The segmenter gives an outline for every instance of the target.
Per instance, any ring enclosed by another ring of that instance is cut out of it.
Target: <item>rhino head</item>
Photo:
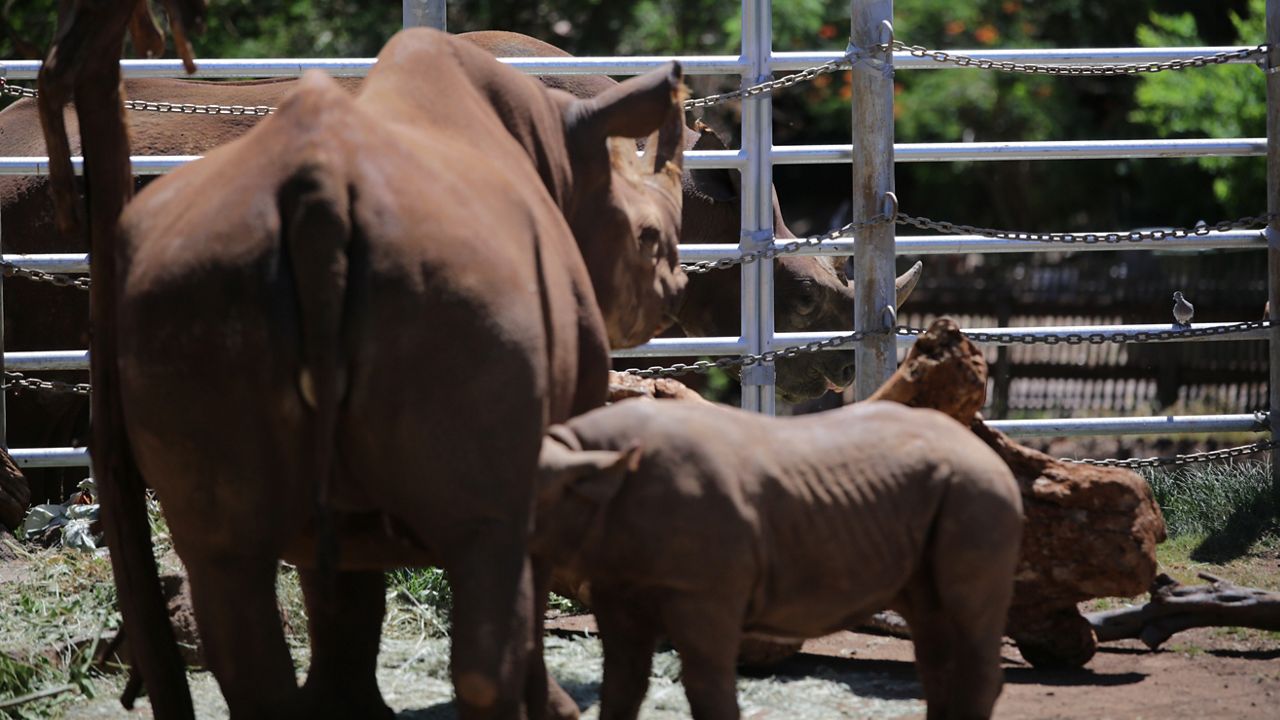
[[[851,331],[855,302],[854,287],[846,269],[847,258],[785,255],[775,260],[775,328],[776,332]],[[695,170],[686,174],[682,241],[688,243],[737,243],[739,238],[741,191],[738,173],[722,170]],[[693,276],[676,320],[681,329],[690,336],[735,336],[739,334],[740,282],[737,271],[727,270]],[[854,351],[823,351],[777,362],[777,391],[780,397],[791,402],[817,397],[830,389],[842,389],[853,383]],[[726,145],[710,128],[699,122],[686,140],[686,150],[724,150]],[[922,265],[917,263],[895,280],[898,307],[908,299],[920,276]],[[795,238],[784,222],[775,190],[773,194],[774,231],[779,239]]]
[[[631,347],[647,341],[672,323],[688,279],[679,264],[678,249],[683,199],[681,184],[684,125],[682,103],[684,94],[679,63],[670,63],[666,67],[613,86],[596,96],[572,101],[565,111],[567,145],[571,158],[574,189],[565,214],[583,255],[613,348]],[[637,158],[634,139],[648,137],[646,155]]]

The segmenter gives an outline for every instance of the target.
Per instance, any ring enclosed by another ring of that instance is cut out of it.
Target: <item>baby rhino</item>
[[[592,606],[603,638],[605,657],[601,718],[636,718],[645,692],[657,637],[666,636],[681,656],[685,691],[696,720],[736,718],[735,659],[745,634],[807,639],[847,628],[888,607],[899,611],[910,623],[930,718],[988,718],[1001,688],[1000,649],[1022,529],[1020,493],[1008,467],[969,430],[941,413],[889,403],[865,403],[802,418],[772,418],[698,401],[629,400],[596,410],[552,428],[541,453],[535,552],[555,562],[556,583]]]

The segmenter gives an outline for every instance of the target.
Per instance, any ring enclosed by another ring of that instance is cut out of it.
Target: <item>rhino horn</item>
[[[896,307],[901,307],[909,297],[915,288],[921,275],[923,266],[921,261],[917,261],[913,266],[906,271],[895,280],[896,302]]]

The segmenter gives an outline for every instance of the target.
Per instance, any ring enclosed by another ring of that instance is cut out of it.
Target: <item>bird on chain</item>
[[[1175,321],[1175,326],[1181,329],[1186,329],[1190,327],[1191,321],[1194,315],[1194,307],[1190,302],[1186,300],[1181,291],[1174,291],[1173,296],[1174,304],[1172,310]]]

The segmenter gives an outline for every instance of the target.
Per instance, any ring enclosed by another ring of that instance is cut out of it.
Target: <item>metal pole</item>
[[[430,27],[446,31],[446,0],[402,0],[402,17],[403,27]]]
[[[770,94],[765,93],[743,99],[741,132],[743,149],[747,157],[742,184],[740,249],[749,251],[770,245],[773,240],[772,170],[772,107]],[[741,333],[746,343],[748,353],[757,354],[765,350],[773,335],[773,262],[759,262],[741,266]],[[742,51],[745,65],[742,81],[744,86],[763,82],[770,78],[772,0],[742,0]],[[772,415],[775,410],[775,371],[774,366],[757,364],[742,369],[742,408]]]
[[[0,273],[0,447],[8,449],[7,434],[7,411],[6,400],[7,393],[3,387],[7,383],[3,381],[5,366],[3,355],[5,345],[4,328],[4,305],[3,298],[4,286],[3,275]],[[0,230],[0,256],[2,256],[3,240],[3,234]]]
[[[1280,224],[1275,217],[1280,211],[1280,0],[1266,0],[1266,33],[1269,49],[1265,63],[1267,94],[1267,207],[1271,217],[1267,227],[1269,296],[1272,325],[1270,333],[1269,392],[1270,424],[1273,441],[1280,437],[1280,325],[1277,321],[1280,316]],[[1280,502],[1280,448],[1271,451],[1271,467],[1274,498]]]
[[[892,40],[893,0],[851,0],[851,45],[869,54],[868,58],[856,64],[852,71],[852,164],[853,172],[852,215],[855,220],[868,219],[885,210],[887,195],[894,191],[894,160],[893,71],[891,50],[871,50]],[[854,329],[867,331],[892,327],[895,321],[894,257],[895,229],[893,223],[883,223],[858,235],[854,255],[854,280],[856,287]],[[887,334],[865,338],[856,348],[855,397],[865,399],[891,375],[896,365],[895,339]]]

